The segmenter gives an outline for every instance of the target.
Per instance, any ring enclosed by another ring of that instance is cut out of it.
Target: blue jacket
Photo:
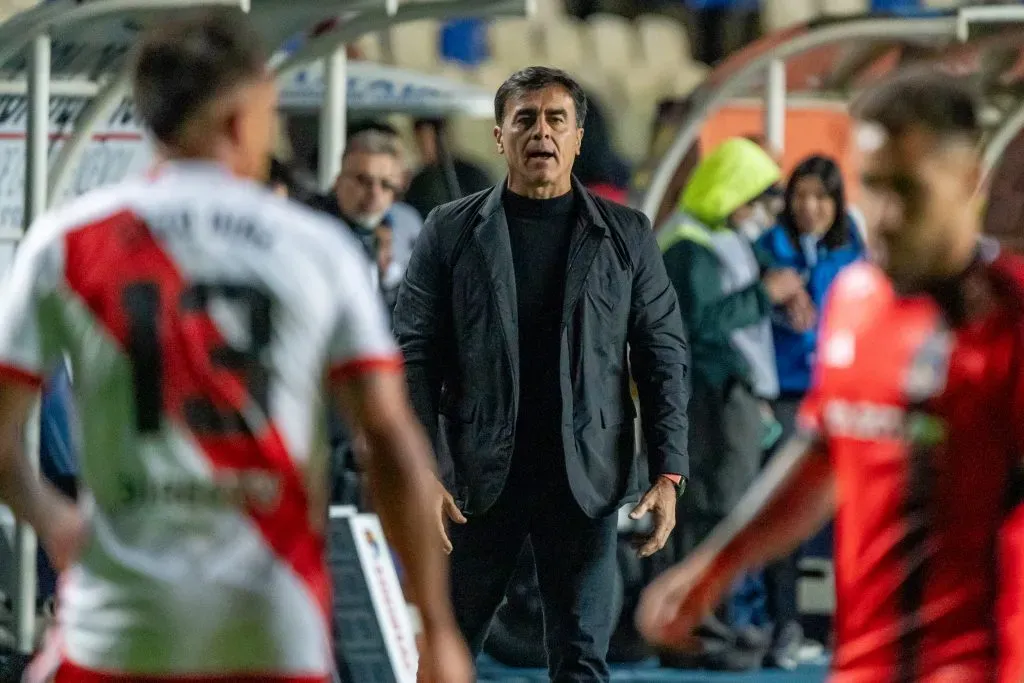
[[[819,242],[816,263],[810,266],[802,249],[796,247],[784,226],[777,225],[766,232],[758,239],[757,244],[770,258],[772,267],[795,269],[803,277],[808,292],[820,316],[827,291],[833,280],[842,268],[863,257],[865,249],[862,238],[852,219],[848,219],[849,236],[844,245],[834,249],[829,249]],[[812,361],[817,339],[817,328],[801,333],[792,329],[783,310],[775,309],[772,315],[776,361],[781,393],[786,394],[804,394],[809,387]]]

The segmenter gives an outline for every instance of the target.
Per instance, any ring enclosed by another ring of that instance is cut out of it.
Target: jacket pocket
[[[637,413],[635,403],[631,397],[626,397],[617,405],[602,405],[600,409],[601,422],[602,428],[607,429],[615,427],[631,421],[636,417]]]

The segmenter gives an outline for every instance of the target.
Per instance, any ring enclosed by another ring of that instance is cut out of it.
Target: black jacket
[[[665,473],[688,474],[687,444],[688,356],[677,300],[648,220],[639,212],[594,196],[574,180],[574,190],[579,200],[578,223],[571,239],[565,285],[560,375],[562,394],[562,435],[568,476],[578,504],[592,518],[608,514],[637,498],[643,479]],[[455,470],[445,481],[467,514],[483,513],[496,501],[505,484],[515,437],[519,383],[517,301],[508,229],[501,201],[505,183],[437,208],[428,216],[401,286],[394,318],[396,333],[404,353],[412,403],[437,448],[441,435]],[[635,457],[634,408],[629,386],[629,365],[638,385],[649,466]]]

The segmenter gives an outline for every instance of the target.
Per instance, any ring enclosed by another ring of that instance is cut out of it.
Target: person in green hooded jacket
[[[780,179],[780,168],[760,146],[745,138],[731,138],[720,144],[698,165],[683,193],[679,208],[659,231],[658,239],[670,278],[676,290],[690,343],[693,391],[689,405],[691,478],[676,533],[675,555],[684,557],[734,508],[759,471],[769,426],[775,424],[765,403],[779,394],[769,315],[775,307],[784,308],[796,324],[813,325],[813,310],[798,274],[792,269],[773,270],[765,255],[754,248],[747,236],[756,225],[769,220],[761,198]]]

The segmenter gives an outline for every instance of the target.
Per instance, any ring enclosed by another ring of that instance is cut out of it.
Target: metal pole
[[[26,232],[32,222],[46,209],[47,193],[51,49],[50,35],[43,33],[33,39],[30,50],[28,84],[28,112],[26,138],[25,185],[23,224]],[[36,594],[37,582],[36,568],[37,540],[33,530],[25,524],[19,524],[16,539],[19,584],[15,609],[17,648],[26,655],[33,651],[35,643]],[[38,474],[39,468],[39,405],[37,400],[26,426],[26,454]]]
[[[319,185],[323,192],[331,187],[340,171],[342,154],[344,150],[346,129],[347,59],[345,46],[341,45],[324,60],[324,98],[320,112],[320,125],[318,167]]]
[[[786,90],[786,73],[785,62],[781,60],[772,60],[767,66],[767,75],[765,83],[764,128],[766,142],[772,152],[780,157],[784,153],[785,141]]]

